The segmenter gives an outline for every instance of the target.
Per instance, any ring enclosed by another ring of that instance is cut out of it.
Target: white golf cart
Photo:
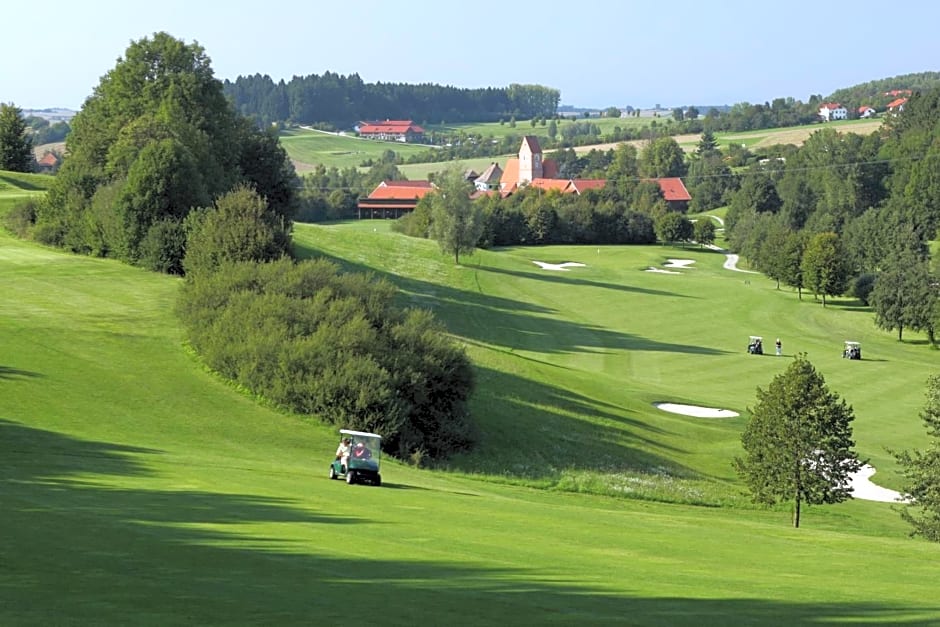
[[[861,346],[859,342],[853,341],[845,341],[844,344],[843,358],[854,360],[862,360],[861,351]]]
[[[749,341],[747,351],[750,354],[754,354],[763,355],[762,336],[749,336]]]
[[[347,453],[336,458],[330,465],[329,474],[330,479],[337,479],[344,477],[347,484],[362,483],[368,483],[375,486],[381,486],[381,476],[379,471],[381,452],[381,436],[377,434],[344,429],[340,429],[340,433],[344,442],[348,441]]]

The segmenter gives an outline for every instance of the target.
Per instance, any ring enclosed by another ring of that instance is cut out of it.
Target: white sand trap
[[[654,406],[661,410],[673,413],[702,418],[730,418],[739,416],[739,413],[731,410],[670,403],[654,403]]]
[[[534,261],[532,262],[544,270],[561,271],[568,271],[568,268],[573,267],[585,267],[586,264],[575,262],[566,262],[559,264],[555,264],[538,261]]]
[[[896,503],[903,503],[907,502],[899,492],[876,485],[870,481],[870,477],[874,475],[876,471],[874,467],[866,464],[850,476],[850,483],[853,497],[857,499],[881,502]]]
[[[734,271],[746,273],[756,274],[758,273],[754,271],[750,271],[738,268],[737,264],[739,260],[739,256],[736,254],[726,254],[726,260],[723,266],[726,269]]]
[[[648,272],[652,272],[666,274],[682,274],[679,272],[653,267],[651,266],[644,271]]]
[[[667,263],[664,264],[664,267],[669,268],[687,268],[696,262],[694,260],[682,259],[667,259]]]

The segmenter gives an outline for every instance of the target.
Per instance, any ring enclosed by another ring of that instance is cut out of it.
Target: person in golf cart
[[[351,442],[349,437],[343,437],[336,451],[336,459],[341,461],[342,472],[345,472],[346,467],[351,448]]]
[[[748,353],[753,354],[763,354],[762,343],[762,338],[757,336],[750,336],[750,340],[748,346]]]
[[[367,460],[371,458],[372,454],[370,450],[364,443],[360,441],[353,447],[352,452],[352,456],[357,460]]]

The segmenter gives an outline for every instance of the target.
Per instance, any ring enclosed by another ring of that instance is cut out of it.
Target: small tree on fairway
[[[826,307],[826,296],[835,296],[843,294],[848,287],[849,275],[849,270],[842,247],[837,234],[830,232],[817,234],[809,241],[805,249],[801,264],[802,276],[805,286],[813,290],[814,294],[822,295],[822,305]]]
[[[940,375],[933,375],[927,381],[927,402],[921,413],[921,417],[927,428],[929,443],[925,450],[912,452],[906,451],[894,454],[905,478],[904,492],[913,500],[913,506],[905,507],[901,512],[901,517],[913,527],[912,535],[919,535],[930,541],[940,542]]]
[[[469,198],[470,188],[458,166],[451,166],[440,177],[437,192],[431,195],[431,218],[430,233],[432,238],[438,241],[442,252],[454,254],[455,263],[459,263],[460,254],[472,255],[481,236],[485,225],[481,208]]]
[[[715,237],[715,226],[711,219],[707,217],[702,217],[695,222],[693,226],[693,238],[702,246],[707,246],[713,244]]]
[[[837,503],[850,498],[849,476],[861,466],[853,447],[851,423],[854,417],[851,407],[828,389],[823,378],[807,359],[805,354],[798,354],[787,370],[774,378],[766,390],[758,388],[756,405],[742,435],[745,456],[735,458],[734,466],[750,491],[755,502],[770,504],[791,500],[794,504],[793,527],[799,527],[801,504]]]

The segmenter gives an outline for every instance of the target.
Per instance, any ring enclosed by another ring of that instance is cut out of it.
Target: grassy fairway
[[[315,421],[273,412],[207,373],[185,349],[172,310],[179,281],[106,261],[71,256],[0,236],[0,334],[4,346],[0,366],[0,625],[330,624],[356,615],[358,624],[701,625],[937,624],[940,614],[934,583],[940,578],[940,547],[910,540],[889,505],[862,502],[808,510],[802,530],[789,529],[787,510],[757,510],[741,502],[728,466],[743,420],[704,421],[659,413],[649,402],[675,400],[743,409],[787,360],[743,354],[748,333],[781,334],[786,354],[805,349],[831,385],[857,407],[859,448],[887,467],[882,445],[915,445],[924,376],[936,358],[922,346],[899,345],[871,328],[870,315],[842,301],[825,310],[761,279],[723,271],[721,255],[652,247],[514,249],[479,253],[458,268],[431,243],[389,233],[386,222],[320,227],[298,226],[299,247],[386,275],[401,284],[403,301],[433,308],[467,347],[480,373],[474,408],[484,436],[479,450],[452,461],[450,471],[419,470],[383,460],[384,488],[349,486],[325,478],[336,435]],[[669,257],[696,259],[696,268],[675,276],[641,272]],[[867,360],[848,364],[837,357],[846,333],[864,342]],[[530,260],[588,263],[568,273],[543,273]],[[640,473],[637,466],[669,468],[682,477],[671,488],[662,472]],[[605,492],[653,499],[724,504],[712,507],[605,496]]]
[[[282,134],[279,139],[292,160],[311,166],[322,164],[328,167],[334,166],[339,168],[358,167],[368,159],[379,160],[385,151],[391,150],[405,157],[427,151],[429,146],[359,139],[353,135],[344,136],[312,130],[296,129]]]

